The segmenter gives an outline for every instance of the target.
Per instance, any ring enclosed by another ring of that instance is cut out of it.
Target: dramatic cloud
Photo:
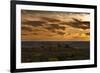
[[[60,30],[65,30],[67,28],[63,26],[61,26],[58,24],[48,24],[49,26],[45,28],[48,30],[53,30],[51,31]]]
[[[29,21],[21,23],[24,24],[30,25],[35,27],[42,26],[42,24],[43,24],[47,23],[43,21]]]
[[[66,32],[57,31],[57,34],[62,35],[66,34],[64,33]]]
[[[49,22],[60,22],[60,20],[52,18],[46,17],[41,17],[42,20],[45,20]]]
[[[73,18],[72,17],[73,21],[69,22],[61,22],[62,25],[66,25],[70,26],[74,28],[78,28],[82,29],[86,30],[84,29],[89,29],[90,27],[90,22],[88,21],[83,21]]]
[[[89,29],[90,27],[90,22],[88,21],[81,21],[77,19],[73,18],[74,21],[76,21],[72,23],[71,26],[74,27],[84,29]]]
[[[42,29],[33,29],[33,32],[37,32],[44,31]]]
[[[48,24],[46,25],[50,25],[44,28],[53,33],[58,33],[59,35],[63,35],[66,34],[60,31],[60,30],[64,31],[66,28],[67,27],[61,26],[58,24]],[[58,30],[59,30],[59,31],[58,32]]]
[[[34,35],[38,35],[38,33],[34,33],[36,32],[32,33]]]
[[[57,29],[65,30],[66,27],[62,26],[59,26],[59,24],[48,24],[52,27],[50,28]]]
[[[55,33],[57,31],[51,27],[45,27],[46,30],[47,28],[47,30],[52,32]]]
[[[20,34],[26,36],[29,34],[23,33]]]
[[[21,15],[21,34],[22,40],[55,40],[55,41],[59,40],[63,41],[61,40],[67,41],[65,40],[78,41],[76,40],[81,41],[88,41],[90,38],[90,14],[88,13],[71,12],[57,12],[53,11],[55,12],[51,11],[38,11],[26,10],[22,10]]]
[[[25,26],[21,26],[21,30],[24,31],[22,30],[27,31],[32,31],[32,28]]]
[[[84,34],[89,35],[91,34],[88,32]]]

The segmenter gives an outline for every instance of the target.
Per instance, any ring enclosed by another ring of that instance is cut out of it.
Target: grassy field
[[[90,57],[90,49],[89,45],[90,47],[90,42],[84,41],[22,41],[21,57],[21,61],[22,63],[33,62],[41,62],[56,61],[75,60],[82,60],[89,59]]]

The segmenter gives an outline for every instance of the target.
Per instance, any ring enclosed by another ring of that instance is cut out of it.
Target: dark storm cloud
[[[45,20],[49,22],[60,22],[60,20],[54,18],[42,17],[40,18],[43,20]]]
[[[21,26],[21,30],[30,31],[32,31],[32,28],[25,26]]]
[[[41,25],[47,23],[44,21],[28,21],[26,22],[22,22],[22,24],[25,24],[30,25],[35,27],[42,26],[44,25]]]

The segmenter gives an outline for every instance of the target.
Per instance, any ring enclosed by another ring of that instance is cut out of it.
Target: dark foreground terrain
[[[89,49],[90,43],[86,41],[87,42],[83,41],[22,41],[21,57],[21,61],[22,63],[33,62],[40,62],[55,61],[63,61],[67,60],[65,61],[70,60],[82,60],[89,59],[90,57],[90,47]]]

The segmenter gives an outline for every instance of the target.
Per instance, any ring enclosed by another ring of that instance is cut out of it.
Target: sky
[[[38,41],[89,41],[90,39],[90,15],[89,13],[69,12],[61,12],[55,11],[57,12],[53,11],[43,11],[27,10],[21,10],[21,37],[22,41],[35,41],[33,40]]]

